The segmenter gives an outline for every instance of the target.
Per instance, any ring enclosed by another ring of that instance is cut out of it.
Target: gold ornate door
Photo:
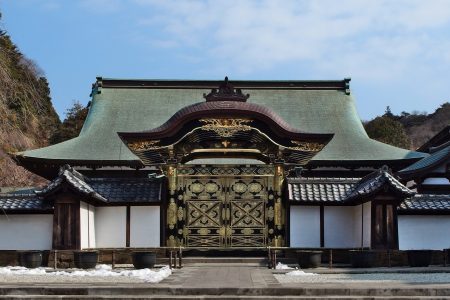
[[[223,247],[226,245],[225,236],[225,221],[226,217],[225,208],[225,191],[224,180],[219,178],[209,179],[194,177],[190,177],[185,179],[183,184],[185,189],[184,198],[186,219],[185,217],[184,237],[186,245],[192,247]]]
[[[174,220],[168,227],[175,235],[169,236],[168,243],[178,237],[178,243],[190,247],[258,247],[272,244],[277,237],[274,232],[275,224],[274,210],[275,206],[274,176],[273,167],[249,167],[245,168],[239,167],[211,167],[207,168],[186,167],[178,169],[177,188],[174,194],[178,201],[171,202],[173,212],[168,211],[168,219]]]
[[[228,236],[227,245],[231,247],[250,247],[265,246],[267,237],[266,214],[266,206],[268,198],[267,191],[267,178],[261,177],[255,177],[251,178],[232,178],[228,181],[229,185],[229,192],[227,195],[228,211],[229,215],[227,219],[228,223]]]

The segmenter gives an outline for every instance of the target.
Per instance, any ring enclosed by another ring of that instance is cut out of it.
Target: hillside
[[[446,126],[450,124],[450,103],[446,102],[439,107],[436,111],[430,114],[415,114],[405,115],[399,118],[399,121],[403,124],[407,134],[411,142],[411,149],[416,149],[423,144]]]
[[[370,137],[379,141],[393,145],[398,147],[407,148],[414,150],[418,148],[445,127],[450,124],[450,103],[446,102],[430,114],[425,113],[411,112],[413,113],[403,112],[399,115],[393,115],[388,106],[384,114],[364,123],[366,131]]]
[[[61,123],[52,104],[47,80],[35,63],[22,54],[5,31],[0,28],[0,186],[32,186],[42,184],[45,180],[17,166],[6,153],[36,148],[48,145],[49,139]]]

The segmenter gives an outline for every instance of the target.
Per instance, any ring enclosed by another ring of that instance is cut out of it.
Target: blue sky
[[[3,14],[2,24],[25,55],[32,59],[42,68],[50,83],[53,103],[61,117],[76,99],[85,105],[89,100],[90,87],[96,76],[128,78],[193,79],[223,79],[226,74],[231,79],[267,79],[271,80],[332,79],[352,78],[351,86],[361,118],[366,120],[382,113],[388,104],[394,113],[414,110],[431,112],[441,104],[450,100],[450,1],[383,0],[363,1],[359,0],[283,1],[241,1],[95,0],[0,0],[0,10]]]

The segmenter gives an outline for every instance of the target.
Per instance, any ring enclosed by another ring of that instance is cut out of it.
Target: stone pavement
[[[159,283],[162,285],[169,285],[173,287],[196,287],[209,288],[213,287],[236,288],[251,288],[270,287],[274,288],[282,286],[273,275],[272,271],[264,267],[250,267],[243,264],[234,266],[224,265],[202,266],[195,266],[185,267],[181,269],[175,270],[171,276]]]
[[[260,299],[271,299],[275,298],[288,299],[340,299],[365,300],[372,299],[450,299],[450,283],[411,283],[399,281],[379,282],[353,282],[279,283],[274,274],[282,275],[280,271],[269,270],[265,267],[245,264],[203,264],[199,265],[190,265],[180,269],[175,269],[171,276],[156,284],[138,282],[130,283],[105,282],[99,283],[67,283],[45,282],[44,276],[39,282],[30,283],[0,284],[0,299],[106,299]],[[356,270],[341,270],[345,272]],[[337,268],[332,271],[337,272]]]

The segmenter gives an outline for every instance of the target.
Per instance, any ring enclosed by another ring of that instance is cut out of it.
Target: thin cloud
[[[202,59],[222,63],[227,61],[234,65],[237,72],[254,74],[260,70],[274,68],[281,64],[308,62],[318,73],[335,74],[347,73],[365,79],[392,80],[408,72],[411,67],[427,68],[426,60],[441,61],[448,64],[448,54],[438,44],[447,44],[450,18],[450,1],[265,1],[172,1],[136,0],[137,5],[150,8],[164,18],[143,17],[138,21],[144,28],[149,21],[165,32],[165,41],[160,41],[161,47],[178,45],[181,51],[186,48],[203,49],[206,55]]]

